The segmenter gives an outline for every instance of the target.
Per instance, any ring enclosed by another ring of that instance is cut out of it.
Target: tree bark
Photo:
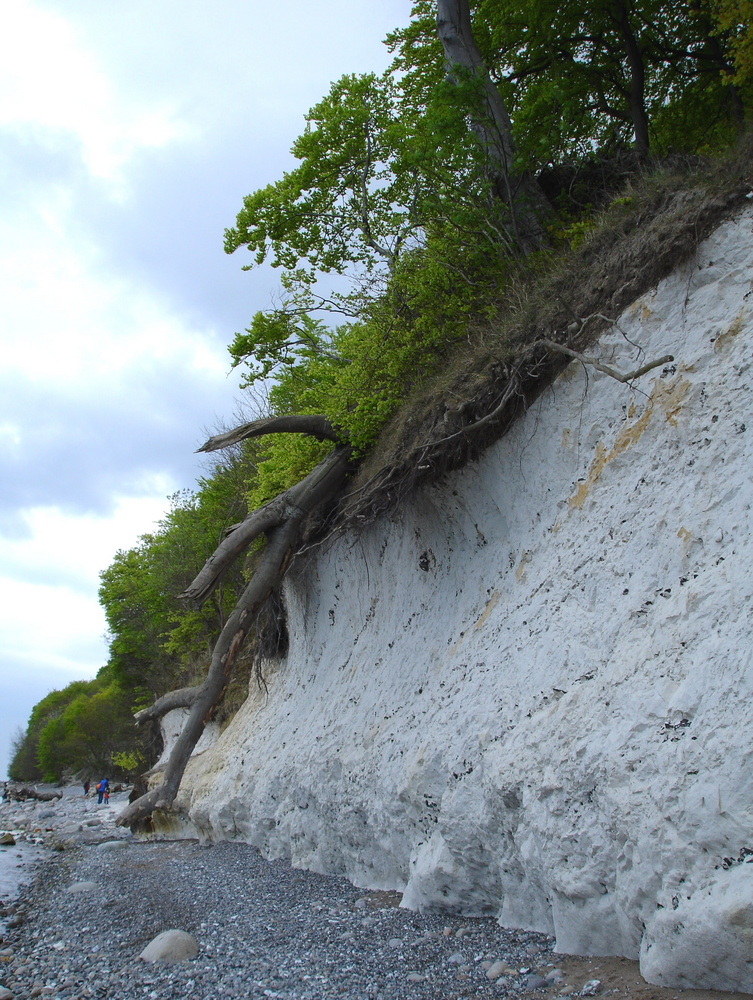
[[[276,433],[302,433],[319,439],[337,442],[339,438],[335,429],[326,417],[319,415],[289,415],[278,417],[266,418],[247,423],[225,433],[213,436],[199,448],[197,452],[210,452],[221,449],[245,439]]]
[[[281,504],[281,514],[274,525],[264,518],[253,519],[256,531],[247,533],[246,546],[264,530],[267,535],[267,544],[258,567],[229,618],[215,645],[206,679],[201,686],[170,693],[139,714],[139,721],[159,717],[175,707],[190,704],[189,716],[164,768],[162,784],[133,801],[117,819],[118,825],[132,825],[149,816],[154,809],[168,809],[173,802],[189,759],[215,706],[220,702],[228,685],[239,653],[256,620],[256,614],[274,587],[280,583],[292,559],[305,518],[318,506],[336,496],[350,468],[351,450],[348,445],[338,445],[305,479],[281,496],[293,496],[296,502]],[[208,574],[201,573],[187,593],[196,591],[208,595],[219,580],[222,570],[216,561]],[[228,444],[243,439],[231,433],[222,436]],[[244,425],[243,431],[252,425]]]
[[[625,4],[620,0],[615,0],[614,7],[615,17],[624,42],[630,71],[629,103],[630,115],[633,126],[636,150],[641,160],[647,160],[649,153],[649,126],[645,103],[645,62],[637,39],[633,31]]]
[[[522,252],[526,255],[543,246],[545,233],[542,221],[549,211],[544,195],[535,179],[528,170],[520,170],[515,163],[516,150],[510,117],[501,95],[492,80],[473,36],[468,0],[437,0],[437,33],[443,46],[449,78],[455,82],[459,82],[460,71],[478,79],[482,85],[483,97],[482,106],[471,112],[474,130],[486,154],[500,196],[510,209],[512,233]]]
[[[150,706],[134,714],[134,718],[137,725],[141,725],[147,722],[160,718],[169,712],[177,708],[191,707],[201,689],[200,685],[172,691],[158,699]]]
[[[336,448],[300,482],[248,516],[243,522],[233,527],[217,548],[194,580],[180,597],[201,606],[214,590],[231,564],[259,535],[309,512],[319,501],[316,497],[329,495],[333,481],[338,487],[344,475],[343,464],[347,465],[350,450]]]

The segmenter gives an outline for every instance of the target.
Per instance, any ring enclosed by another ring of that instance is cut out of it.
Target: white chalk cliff
[[[267,673],[268,693],[257,690],[212,747],[192,759],[175,806],[205,838],[247,840],[269,856],[288,856],[294,865],[345,875],[360,886],[404,889],[404,905],[495,915],[504,924],[554,933],[560,952],[639,956],[644,977],[659,985],[753,991],[753,862],[753,669],[753,525],[753,212],[722,225],[686,265],[632,305],[592,351],[624,370],[671,352],[676,362],[643,377],[632,389],[574,362],[508,435],[473,464],[419,493],[392,517],[312,551],[287,580],[290,654]]]

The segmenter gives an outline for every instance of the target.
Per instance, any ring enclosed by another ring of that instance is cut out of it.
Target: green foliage
[[[131,779],[144,770],[147,765],[147,759],[144,754],[133,750],[117,751],[112,753],[112,761],[116,768],[128,775]]]
[[[73,682],[61,691],[53,691],[34,707],[25,734],[16,743],[9,771],[11,778],[24,781],[59,781],[64,775],[77,773],[122,775],[123,771],[114,758],[118,752],[137,753],[146,758],[145,735],[137,733],[133,721],[131,700],[119,686],[100,677],[92,681]]]
[[[110,659],[94,681],[73,682],[62,691],[51,692],[34,707],[25,734],[15,745],[9,774],[18,780],[58,780],[65,774],[80,772],[128,776],[142,762],[152,763],[154,756],[150,731],[136,730],[132,714],[172,688],[191,682],[203,668],[215,639],[244,582],[240,568],[227,574],[213,600],[198,611],[184,606],[178,599],[221,539],[226,529],[246,514],[245,494],[255,467],[255,447],[237,448],[198,483],[195,491],[182,491],[172,496],[170,509],[153,533],[143,536],[132,550],[118,552],[110,566],[101,573],[100,597],[110,630]]]
[[[246,246],[258,264],[267,259],[281,269],[282,303],[276,310],[260,313],[230,347],[233,365],[245,367],[244,384],[275,377],[269,401],[274,413],[324,413],[361,454],[369,448],[400,402],[446,362],[468,330],[494,316],[517,265],[507,210],[468,122],[479,112],[479,79],[448,82],[435,26],[435,3],[417,0],[410,23],[387,37],[395,61],[386,75],[344,76],[306,117],[306,129],[292,149],[301,164],[277,182],[246,197],[235,227],[225,233],[228,253]],[[587,6],[543,0],[478,0],[472,5],[476,40],[512,114],[522,166],[536,167],[576,160],[587,163],[628,148],[637,138],[657,150],[706,151],[729,141],[734,121],[729,62],[735,41],[742,52],[748,36],[741,10],[748,0],[714,0],[716,6],[651,0],[604,0]],[[249,494],[253,503],[290,484],[321,456],[321,447],[280,439],[263,444],[259,479]],[[589,229],[588,206],[574,214],[572,198],[565,217],[551,229],[576,244]],[[351,281],[350,291],[321,291],[326,274],[338,274]]]
[[[268,259],[282,270],[283,304],[275,310],[255,314],[251,326],[229,346],[234,366],[245,366],[244,385],[275,376],[269,402],[274,413],[324,413],[359,452],[365,450],[405,396],[440,365],[471,319],[487,315],[507,279],[512,258],[507,240],[508,210],[492,190],[480,148],[467,127],[467,103],[479,88],[470,80],[466,89],[441,82],[433,89],[388,75],[344,76],[308,115],[306,131],[292,147],[301,165],[277,183],[246,197],[235,228],[225,233],[228,252],[246,245],[258,263]],[[268,498],[321,457],[322,448],[281,439],[263,444],[258,483],[251,494],[252,502]],[[341,274],[351,290],[320,292],[323,274]]]
[[[733,69],[731,76],[732,82],[738,86],[748,89],[753,81],[753,0],[711,0],[711,10],[725,39]]]
[[[171,508],[152,534],[144,535],[132,550],[118,552],[110,566],[101,573],[100,598],[107,619],[110,636],[108,675],[133,695],[135,702],[146,704],[172,688],[191,682],[210,652],[216,638],[244,583],[240,568],[228,573],[211,600],[198,610],[186,606],[179,599],[231,525],[246,516],[245,491],[255,468],[255,446],[249,445],[230,454],[209,476],[200,479],[195,492],[183,491],[171,497]]]

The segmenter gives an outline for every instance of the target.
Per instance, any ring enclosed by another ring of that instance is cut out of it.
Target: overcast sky
[[[41,696],[74,680],[92,677],[107,659],[104,618],[97,602],[98,575],[119,548],[129,548],[166,511],[168,494],[193,484],[203,468],[193,451],[220,422],[232,421],[239,377],[228,373],[227,343],[275,293],[274,272],[241,272],[245,259],[222,253],[223,228],[233,224],[245,194],[276,179],[294,164],[288,149],[303,127],[303,115],[341,74],[384,68],[390,56],[381,41],[389,29],[408,22],[411,0],[278,0],[277,4],[251,0],[0,0],[0,622],[0,779],[5,773],[10,740]]]

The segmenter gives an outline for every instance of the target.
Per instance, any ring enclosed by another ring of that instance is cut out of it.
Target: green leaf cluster
[[[9,768],[10,777],[16,780],[57,782],[66,774],[83,773],[91,777],[95,775],[121,777],[127,769],[117,764],[117,754],[127,752],[144,757],[144,736],[136,731],[132,714],[132,703],[128,694],[103,674],[94,680],[73,682],[61,691],[53,691],[34,707],[25,734],[17,743]]]
[[[480,79],[446,74],[432,0],[416,0],[410,23],[387,37],[394,60],[388,73],[343,76],[306,117],[306,128],[291,150],[300,163],[282,179],[249,195],[224,243],[228,253],[246,247],[256,264],[267,261],[280,269],[280,302],[275,309],[257,312],[249,328],[229,345],[233,365],[243,367],[243,385],[266,384],[272,413],[324,413],[360,453],[367,451],[398,406],[450,359],[469,330],[488,322],[502,306],[510,278],[520,267],[508,212],[473,126],[479,111]],[[704,0],[700,3],[670,3],[666,0],[603,0],[587,5],[551,0],[477,0],[472,4],[474,35],[513,119],[520,167],[536,170],[561,164],[597,162],[640,145],[640,152],[705,151],[729,142],[747,96],[740,87],[749,37],[745,17],[749,0]],[[289,485],[321,455],[321,447],[280,437],[260,446],[259,480],[248,495],[253,504]],[[588,229],[588,200],[581,206],[571,190],[562,205],[561,231],[575,240]]]
[[[25,733],[14,742],[10,776],[21,781],[54,781],[71,774],[130,776],[141,763],[154,763],[156,749],[149,730],[136,730],[132,714],[169,690],[195,681],[204,671],[213,643],[245,582],[241,566],[227,575],[213,597],[200,611],[185,606],[178,598],[216,547],[227,528],[247,514],[245,495],[256,468],[255,448],[250,446],[236,448],[190,491],[184,490],[170,498],[171,508],[152,533],[144,535],[132,549],[118,552],[110,566],[101,573],[100,599],[106,614],[110,638],[110,658],[94,680],[74,682],[61,691],[51,692],[34,707]]]

